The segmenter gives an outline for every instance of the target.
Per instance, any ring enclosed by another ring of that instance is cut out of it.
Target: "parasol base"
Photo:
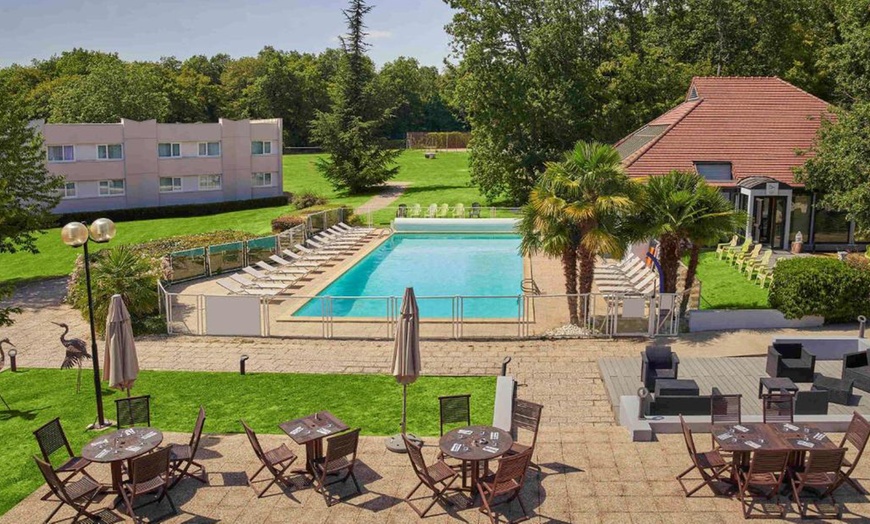
[[[110,420],[105,420],[103,425],[101,425],[97,422],[90,424],[86,427],[87,430],[92,431],[102,431],[116,427],[115,426],[115,422]]]
[[[385,443],[388,450],[395,453],[407,453],[407,451],[404,440],[402,438],[401,434],[397,434],[386,439]],[[407,434],[408,439],[415,444],[422,444],[422,440],[412,434]]]

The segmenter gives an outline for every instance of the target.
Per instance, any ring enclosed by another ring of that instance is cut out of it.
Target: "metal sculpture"
[[[3,350],[3,345],[6,344],[10,346],[13,350],[15,347],[8,338],[3,338],[5,339],[0,340],[0,372],[4,368],[5,362],[5,354]],[[0,402],[1,400],[8,410],[12,410],[8,404],[0,394]]]
[[[80,392],[82,369],[82,360],[91,358],[88,352],[88,348],[86,342],[77,338],[66,339],[69,329],[68,325],[64,323],[51,322],[65,330],[60,337],[60,341],[66,351],[65,358],[61,365],[61,369],[70,369],[74,366],[78,366],[78,371],[76,389],[76,393]]]

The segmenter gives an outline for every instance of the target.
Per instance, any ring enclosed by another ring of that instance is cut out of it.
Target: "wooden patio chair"
[[[265,469],[272,475],[272,479],[258,494],[258,498],[262,498],[269,489],[278,482],[291,489],[294,487],[290,481],[284,474],[298,457],[284,444],[282,444],[276,448],[264,452],[259,442],[257,435],[243,420],[240,420],[257,458],[262,465],[249,480],[249,485],[253,486],[252,481]]]
[[[514,440],[513,444],[506,454],[507,456],[518,454],[531,449],[533,455],[535,446],[543,408],[542,405],[519,399],[515,399],[512,416],[511,431],[511,435]],[[531,433],[529,444],[522,444],[518,442],[519,432],[520,430]],[[540,471],[540,467],[531,460],[529,465]]]
[[[440,433],[443,437],[445,425],[461,423],[467,426],[471,426],[470,411],[470,394],[463,394],[461,395],[439,396],[439,409]]]
[[[333,484],[346,482],[348,478],[352,479],[358,493],[363,492],[354,474],[354,468],[356,461],[360,427],[326,439],[326,457],[311,460],[310,465],[314,473],[315,490],[322,494],[328,507],[332,505],[331,498],[326,487]],[[329,476],[340,475],[344,471],[344,476],[329,483],[325,482]]]
[[[858,463],[861,458],[870,438],[870,422],[864,417],[856,411],[848,427],[840,446],[842,449],[848,443],[855,449],[856,455],[852,458],[844,458],[843,463],[845,481],[861,494],[866,495],[867,491],[862,488],[852,477]]]
[[[803,505],[800,500],[800,495],[804,488],[808,487],[819,493],[819,501],[829,497],[833,505],[837,506],[836,519],[840,519],[842,512],[834,497],[834,493],[847,479],[842,470],[843,463],[847,447],[830,450],[811,450],[803,467],[789,467],[789,477],[792,490],[792,498],[799,507],[801,518],[806,518],[806,514],[809,504],[809,500]]]
[[[459,476],[450,466],[440,459],[431,465],[426,465],[422,452],[422,443],[416,444],[408,439],[406,435],[402,434],[413,469],[420,482],[414,488],[405,498],[405,502],[417,513],[420,518],[424,518],[427,512],[439,501],[448,505],[453,505],[444,495]],[[411,498],[421,486],[426,486],[433,493],[431,502],[421,511],[412,504]]]
[[[150,395],[130,397],[115,400],[117,420],[117,428],[134,427],[138,425],[147,427],[151,425],[150,412]]]
[[[205,467],[194,460],[199,446],[206,417],[204,408],[200,406],[198,415],[193,432],[188,444],[171,444],[170,463],[174,479],[169,487],[172,488],[176,485],[185,477],[190,477],[204,484],[208,483]],[[199,469],[199,475],[194,475],[188,471],[193,465]]]
[[[62,507],[66,505],[74,509],[77,513],[71,522],[76,523],[80,517],[85,516],[91,519],[95,522],[99,522],[99,517],[95,514],[87,511],[87,509],[101,490],[103,486],[87,475],[73,482],[62,482],[56,473],[51,464],[34,456],[35,461],[50,489],[50,493],[56,496],[61,501],[58,505],[43,522],[47,524]]]
[[[738,425],[742,423],[741,403],[742,397],[740,394],[731,394],[725,395],[721,394],[717,388],[713,388],[713,393],[711,396],[711,424],[716,425]],[[715,436],[711,432],[711,438],[714,450],[718,448],[719,444]]]
[[[65,485],[76,475],[80,473],[92,481],[97,482],[85,469],[92,462],[82,457],[76,456],[73,452],[60,422],[59,418],[55,418],[33,432],[39,446],[44,462],[52,466],[54,473],[59,476],[61,484]],[[62,450],[66,452],[62,457],[60,467],[53,468],[52,456]],[[43,497],[43,501],[50,497],[51,492]]]
[[[532,448],[521,453],[499,459],[496,471],[480,480],[477,484],[478,491],[481,497],[482,503],[481,511],[487,514],[492,524],[496,523],[497,516],[492,509],[497,505],[508,504],[516,499],[519,503],[524,516],[523,520],[528,519],[528,514],[520,495],[531,458]],[[507,495],[506,499],[497,504],[495,498]]]
[[[679,417],[680,422],[685,442],[692,464],[688,469],[677,475],[676,479],[682,488],[686,497],[689,497],[707,485],[717,496],[722,494],[714,485],[713,482],[722,480],[722,474],[731,469],[719,452],[715,450],[704,452],[698,452],[693,439],[692,432],[680,414]],[[695,469],[702,477],[702,482],[691,490],[687,489],[682,479]]]
[[[169,486],[171,478],[170,467],[170,461],[171,447],[165,447],[148,454],[140,456],[131,460],[130,465],[129,481],[122,484],[120,491],[129,515],[137,522],[135,510],[147,505],[160,502],[166,497],[174,514],[179,513],[169,493]],[[155,500],[134,508],[135,500],[143,495],[158,492],[158,496]]]
[[[763,420],[764,423],[793,423],[794,419],[794,396],[790,393],[782,392],[780,393],[767,393],[762,396]]]
[[[738,497],[741,502],[744,518],[753,518],[751,514],[752,506],[751,500],[747,504],[746,495],[752,490],[761,493],[765,499],[770,500],[777,496],[785,477],[786,469],[790,452],[786,450],[758,450],[753,453],[748,468],[744,469],[738,469]],[[780,516],[784,519],[786,506],[777,502],[777,506],[780,510]]]

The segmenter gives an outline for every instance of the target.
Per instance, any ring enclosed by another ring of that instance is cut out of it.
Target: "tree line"
[[[156,119],[161,122],[216,122],[218,118],[282,118],[284,122],[284,145],[288,147],[312,147],[311,124],[318,112],[329,111],[331,104],[330,90],[339,71],[343,52],[339,49],[328,49],[318,54],[279,50],[265,46],[256,56],[233,58],[224,53],[209,57],[198,55],[182,60],[175,57],[164,57],[157,61],[124,61],[117,54],[76,48],[44,60],[34,60],[28,65],[14,65],[0,69],[0,96],[12,99],[28,119],[42,118],[54,123],[116,122],[123,117],[137,120]],[[400,57],[377,68],[368,57],[364,57],[361,65],[372,78],[371,90],[380,106],[394,108],[377,133],[386,138],[401,139],[407,131],[450,131],[467,129],[466,124],[449,109],[445,95],[448,79],[435,67],[422,65],[414,58]]]

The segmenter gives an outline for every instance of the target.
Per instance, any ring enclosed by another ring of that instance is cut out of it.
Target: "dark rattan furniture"
[[[670,346],[648,346],[641,354],[641,380],[647,390],[651,392],[655,390],[655,384],[657,379],[678,379],[679,357],[673,353]]]
[[[699,385],[692,379],[658,379],[655,383],[655,390],[654,392],[656,396],[699,396]]]
[[[792,423],[794,419],[794,395],[787,393],[770,393],[762,396],[763,423]]]
[[[810,502],[801,505],[800,496],[803,490],[808,487],[819,493],[818,499],[823,500],[829,496],[837,511],[834,518],[840,519],[842,512],[834,497],[834,492],[847,480],[841,470],[846,449],[841,449],[809,451],[807,459],[803,466],[793,466],[789,468],[789,475],[793,499],[800,509],[801,518],[806,518],[806,512]]]
[[[768,501],[777,497],[780,488],[785,478],[785,474],[790,452],[786,450],[757,450],[752,456],[749,466],[745,470],[741,468],[737,469],[738,489],[738,498],[740,499],[744,518],[750,518],[752,507],[752,498],[747,503],[747,497],[753,497],[753,492],[760,492]],[[777,504],[784,519],[786,509],[785,505]]]
[[[430,466],[426,464],[422,454],[422,443],[417,444],[409,440],[405,434],[402,435],[414,472],[420,481],[404,499],[409,505],[422,519],[437,501],[449,505],[453,505],[444,495],[459,476],[450,466],[440,459]],[[411,503],[411,498],[418,489],[424,485],[433,493],[431,502],[421,511]]]
[[[786,391],[791,393],[795,392],[799,389],[790,378],[784,377],[763,377],[759,378],[758,395],[759,400],[765,391],[770,392],[775,392],[778,390]]]
[[[45,463],[52,464],[52,456],[65,450],[60,466],[53,468],[54,474],[63,475],[60,482],[65,485],[71,478],[80,473],[96,482],[85,470],[91,461],[74,454],[61,425],[59,418],[54,418],[33,432]]]
[[[862,495],[868,493],[851,477],[860,460],[870,438],[870,422],[857,412],[853,412],[853,417],[840,445],[841,449],[848,444],[856,454],[843,460],[844,474],[848,483]]]
[[[90,477],[84,477],[72,482],[62,482],[50,464],[34,456],[35,461],[52,493],[60,500],[59,504],[43,522],[47,524],[52,518],[65,504],[77,511],[73,523],[83,516],[90,518],[94,522],[101,522],[96,514],[91,513],[87,509],[99,493],[102,486]]]
[[[346,482],[349,478],[353,481],[358,493],[361,493],[361,488],[354,474],[354,468],[356,461],[360,428],[357,428],[327,439],[325,456],[320,459],[313,460],[311,466],[314,471],[315,490],[322,494],[328,507],[332,505],[332,499],[327,489],[329,485]],[[340,475],[345,474],[334,481],[327,482],[327,477]]]
[[[242,420],[240,420],[250,443],[261,466],[249,480],[249,485],[253,486],[254,479],[265,469],[272,475],[272,478],[267,484],[258,494],[258,498],[263,497],[267,490],[273,486],[276,482],[280,482],[288,488],[293,489],[291,481],[284,475],[292,464],[297,458],[295,454],[284,444],[268,451],[264,451],[255,432]]]
[[[866,351],[851,353],[844,355],[843,359],[841,379],[846,380],[853,380],[854,387],[870,393],[870,362],[868,362],[868,355]]]
[[[314,475],[314,471],[311,466],[312,462],[323,458],[323,447],[322,443],[324,438],[347,430],[348,426],[329,411],[321,411],[314,414],[282,423],[278,426],[297,444],[306,446],[305,468],[308,474]]]
[[[113,491],[120,493],[122,478],[123,466],[124,462],[150,452],[162,443],[163,435],[158,429],[147,427],[138,427],[119,430],[98,436],[82,448],[82,456],[90,461],[100,463],[109,463],[111,467],[112,483]]]
[[[679,418],[685,443],[692,463],[692,465],[676,477],[686,496],[689,497],[705,486],[709,486],[712,491],[716,494],[721,494],[713,484],[714,481],[721,480],[721,475],[729,470],[731,466],[726,463],[724,459],[717,450],[713,450],[705,452],[698,452],[695,445],[691,430],[685,422],[681,414]],[[686,487],[683,482],[683,478],[696,469],[702,478],[702,483],[689,490]]]
[[[816,391],[823,390],[829,392],[829,401],[835,403],[843,405],[849,405],[852,396],[853,388],[853,381],[840,379],[833,377],[829,377],[819,374],[814,378],[812,390]]]
[[[795,382],[812,382],[814,374],[815,356],[804,349],[801,343],[776,343],[768,347],[766,370],[771,377],[786,377]]]
[[[170,488],[174,487],[179,482],[185,477],[190,477],[202,483],[207,483],[207,479],[205,467],[194,460],[199,446],[206,417],[204,408],[200,406],[198,415],[193,432],[187,445],[179,444],[170,444],[171,451],[170,462],[174,478]],[[192,474],[189,470],[194,466],[200,471],[197,475]]]
[[[169,493],[170,475],[170,458],[171,450],[168,446],[157,451],[134,459],[130,463],[129,481],[122,485],[121,494],[126,506],[128,514],[137,522],[134,504],[136,499],[146,494],[157,492],[158,496],[154,501],[147,503],[159,502],[165,498],[168,500],[174,514],[179,513]]]
[[[128,397],[115,400],[116,405],[117,425],[118,429],[137,426],[151,426],[150,413],[150,395],[144,396]]]
[[[795,394],[794,411],[796,415],[826,415],[828,412],[829,392],[825,390],[812,390],[810,391],[797,391]]]
[[[492,507],[497,505],[496,501],[497,497],[506,497],[500,504],[508,504],[514,500],[518,501],[524,517],[528,518],[527,511],[520,495],[531,458],[532,450],[530,449],[519,454],[500,459],[496,472],[485,477],[477,483],[477,491],[481,497],[483,506],[481,510],[488,516],[492,524],[496,524],[497,519]]]

